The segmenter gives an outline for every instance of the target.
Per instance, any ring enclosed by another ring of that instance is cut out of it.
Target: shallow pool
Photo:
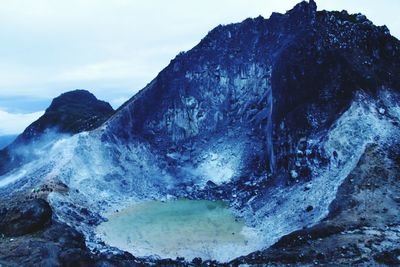
[[[215,259],[221,261],[226,261],[250,252],[254,250],[255,233],[245,226],[244,222],[233,215],[224,202],[217,202],[201,200],[177,200],[165,202],[152,201],[136,204],[126,209],[109,216],[108,221],[98,225],[97,234],[108,244],[130,252],[136,256],[144,256],[157,255],[164,258],[184,257],[188,260],[198,257],[205,259]]]

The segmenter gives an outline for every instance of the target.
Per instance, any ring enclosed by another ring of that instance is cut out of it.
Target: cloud
[[[14,0],[1,2],[0,15],[0,31],[2,35],[2,43],[0,49],[0,97],[16,95],[23,96],[37,96],[53,98],[63,92],[78,88],[90,89],[95,95],[109,101],[121,97],[131,96],[141,89],[157,75],[180,51],[189,50],[195,45],[213,28],[218,25],[242,21],[246,18],[260,15],[269,16],[270,12],[278,10],[283,12],[293,6],[298,0],[287,0],[280,3],[268,3],[264,0],[253,0],[250,6],[247,0],[208,0],[200,1],[172,0],[168,1],[160,0],[147,1],[129,0],[102,1],[88,0],[54,1],[50,0]]]
[[[86,65],[78,66],[74,68],[63,71],[58,76],[54,77],[54,81],[60,81],[58,82],[69,81],[87,81],[110,80],[116,80],[120,79],[131,78],[135,75],[136,76],[146,76],[145,69],[134,66],[128,61],[109,60],[109,61],[100,62]]]
[[[11,113],[1,110],[0,111],[0,135],[11,135],[18,134],[22,133],[24,129],[37,119],[44,114],[44,111],[37,112],[24,114],[20,113]]]
[[[110,102],[110,103],[114,108],[115,109],[116,109],[122,105],[124,103],[130,99],[130,97],[120,97],[118,98],[112,99]]]
[[[210,0],[195,1],[179,0],[115,0],[111,1],[83,0],[56,1],[52,0],[13,0],[1,2],[0,15],[0,29],[2,42],[0,48],[0,98],[19,96],[51,99],[63,92],[79,88],[88,89],[101,99],[109,101],[114,105],[119,102],[114,99],[131,97],[148,83],[181,51],[189,50],[199,42],[211,29],[220,24],[239,22],[249,17],[263,16],[268,18],[273,11],[285,12],[301,0],[282,0],[278,1],[256,0]],[[363,12],[376,24],[387,24],[393,34],[400,37],[400,20],[397,19],[400,1],[396,0],[373,0],[359,1],[337,0],[333,1],[321,0],[317,2],[320,9],[336,10],[348,9],[352,12]],[[9,112],[12,102],[6,107]]]

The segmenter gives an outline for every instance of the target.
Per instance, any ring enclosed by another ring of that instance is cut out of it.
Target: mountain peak
[[[308,1],[303,0],[294,6],[290,11],[304,11],[309,10],[313,12],[315,12],[317,10],[317,6],[315,1],[312,0]]]
[[[24,161],[25,154],[19,156],[18,147],[40,140],[44,135],[50,131],[55,131],[59,133],[74,134],[84,131],[92,130],[98,127],[110,117],[115,112],[109,103],[97,99],[93,94],[86,90],[76,90],[64,93],[53,99],[51,105],[46,110],[45,114],[26,128],[22,134],[18,136],[16,140],[10,145],[0,152],[0,175],[17,166]]]
[[[114,111],[110,104],[104,101],[98,100],[93,94],[86,90],[78,90],[70,91],[62,94],[54,99],[49,107],[43,116],[29,126],[22,135],[27,137],[34,133],[34,135],[39,134],[48,129],[55,128],[62,133],[70,133],[74,134],[83,131],[95,129],[99,126],[112,115]]]
[[[317,8],[317,5],[315,1],[313,0],[309,0],[309,4],[313,11],[314,9],[316,12]]]
[[[80,104],[94,104],[101,105],[106,109],[110,109],[111,106],[107,103],[103,101],[98,100],[93,94],[86,90],[81,89],[77,89],[75,90],[63,93],[59,96],[53,99],[52,103],[46,111],[52,111],[57,110],[61,107],[65,105]]]
[[[299,17],[300,19],[304,19],[305,21],[309,21],[314,22],[315,20],[316,15],[317,11],[317,6],[315,1],[311,0],[309,2],[305,1],[303,1],[297,4],[292,10],[288,11],[287,15],[288,14],[292,16]]]

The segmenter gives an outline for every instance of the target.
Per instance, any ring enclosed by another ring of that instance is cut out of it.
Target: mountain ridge
[[[285,14],[274,13],[267,21],[261,17],[215,28],[193,49],[177,56],[155,79],[118,109],[104,124],[94,130],[59,139],[43,156],[0,179],[0,197],[11,193],[31,197],[41,196],[49,201],[55,219],[83,232],[88,246],[94,251],[109,251],[134,264],[133,258],[98,241],[93,228],[111,212],[123,209],[131,203],[179,198],[221,200],[228,202],[231,210],[256,232],[259,239],[242,251],[232,251],[231,264],[306,264],[343,262],[357,264],[381,262],[382,255],[396,255],[398,223],[392,215],[399,210],[395,194],[387,195],[379,210],[391,210],[379,214],[382,219],[376,222],[375,215],[363,207],[363,197],[378,202],[383,191],[400,189],[396,183],[400,119],[399,106],[400,92],[400,42],[384,27],[376,27],[362,14],[350,15],[346,12],[317,11],[315,1],[300,3]],[[381,235],[390,235],[392,241],[369,246],[370,231],[377,229]],[[387,169],[381,190],[373,191],[381,173],[375,169],[380,165]],[[312,244],[314,250],[321,244],[321,252],[310,251],[305,244]],[[99,253],[91,258],[96,261],[108,261]],[[355,240],[352,230],[367,234],[356,237],[363,241]],[[340,248],[326,237],[339,241],[345,248]],[[163,263],[152,258],[144,258],[147,263]],[[185,263],[171,260],[168,264],[191,264],[187,258]],[[364,215],[364,223],[352,222],[351,217],[361,221]],[[343,218],[349,221],[337,228]]]
[[[30,158],[34,158],[34,153],[21,147],[28,146],[34,147],[35,143],[39,146],[45,146],[47,143],[56,140],[58,135],[62,135],[75,134],[80,132],[93,130],[98,127],[110,117],[114,112],[113,108],[106,102],[98,100],[93,94],[85,90],[75,90],[64,93],[53,99],[50,105],[42,116],[28,126],[21,134],[17,136],[13,142],[0,151],[0,176],[18,167]]]

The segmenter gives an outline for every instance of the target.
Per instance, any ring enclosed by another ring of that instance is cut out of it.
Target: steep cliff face
[[[234,132],[236,142],[244,144],[257,144],[255,149],[246,149],[242,159],[250,165],[270,174],[280,172],[279,182],[290,180],[289,170],[297,171],[305,179],[309,179],[310,171],[307,166],[296,166],[296,152],[308,150],[317,158],[319,152],[307,146],[308,136],[327,130],[338,117],[349,107],[357,91],[363,90],[373,95],[382,87],[396,89],[400,87],[399,79],[395,74],[400,70],[399,51],[399,42],[389,34],[386,27],[376,27],[362,15],[350,15],[345,12],[317,12],[315,2],[301,2],[286,14],[274,14],[267,20],[262,18],[248,19],[241,23],[216,27],[193,49],[176,57],[148,86],[124,105],[115,116],[107,122],[107,135],[128,138],[140,136],[164,153],[178,144],[197,143],[209,136]]]

